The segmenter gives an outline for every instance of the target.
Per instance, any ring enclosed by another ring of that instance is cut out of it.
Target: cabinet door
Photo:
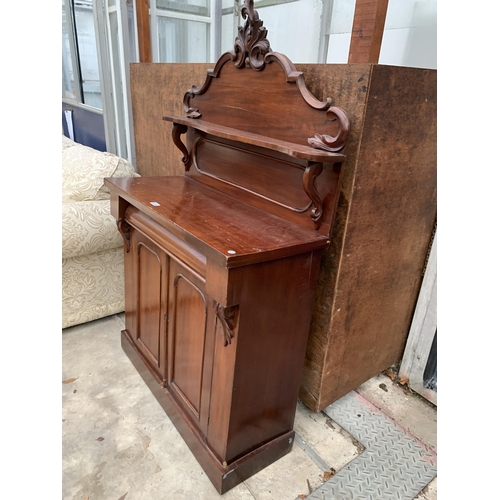
[[[185,267],[176,262],[172,258],[170,266],[169,328],[168,387],[171,394],[188,417],[205,433],[208,421],[208,412],[213,352],[214,310],[204,292],[204,282]]]
[[[166,380],[166,315],[168,300],[168,269],[169,257],[154,243],[148,238],[133,229],[131,236],[131,244],[133,255],[133,270],[135,285],[133,289],[135,293],[135,308],[136,314],[135,331],[130,333],[136,346],[155,373],[164,384]]]

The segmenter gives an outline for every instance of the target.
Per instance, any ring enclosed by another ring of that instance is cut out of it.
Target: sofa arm
[[[109,200],[93,200],[68,203],[63,203],[62,208],[62,257],[66,258],[89,254],[104,250],[107,250],[123,246],[123,240],[116,227],[116,220],[110,213],[110,204]]]
[[[109,191],[104,185],[104,177],[134,177],[139,175],[135,173],[132,163],[109,152],[101,152],[87,146],[67,140],[63,140],[62,153],[62,202],[67,203],[82,201],[109,200]]]

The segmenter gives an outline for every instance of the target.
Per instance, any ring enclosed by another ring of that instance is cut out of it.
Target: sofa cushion
[[[81,201],[109,199],[109,191],[104,186],[104,178],[118,175],[122,177],[129,177],[134,176],[134,169],[131,163],[108,152],[101,152],[89,147],[79,144],[69,147],[66,140],[66,146],[62,150],[62,202],[73,201]]]
[[[77,143],[64,135],[62,135],[62,149],[63,149],[77,145]]]
[[[62,257],[66,258],[89,254],[104,250],[107,250],[119,247],[123,247],[123,240],[116,226],[116,220],[110,213],[110,204],[109,200],[94,200],[90,201],[65,203],[62,204]]]

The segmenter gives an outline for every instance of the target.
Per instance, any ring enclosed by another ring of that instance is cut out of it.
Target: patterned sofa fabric
[[[62,329],[124,311],[123,241],[116,227],[116,220],[110,214],[110,195],[104,184],[104,177],[138,177],[131,163],[112,154],[100,152],[77,143],[63,136],[62,147]]]
[[[123,246],[123,241],[116,227],[116,220],[110,213],[110,204],[109,200],[97,200],[90,201],[67,203],[63,203],[62,210],[62,257],[66,258],[90,254]]]
[[[70,258],[62,259],[62,329],[94,320],[124,311],[125,307],[124,296],[123,245],[118,248]]]
[[[98,151],[86,146],[75,143],[71,145],[65,140],[62,151],[62,202],[100,200],[109,200],[109,191],[104,185],[104,177],[130,177],[137,176],[131,163],[110,153]]]

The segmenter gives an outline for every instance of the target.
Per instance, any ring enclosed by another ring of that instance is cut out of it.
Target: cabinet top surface
[[[191,243],[205,250],[212,249],[223,258],[227,267],[231,267],[324,248],[328,245],[328,238],[313,230],[309,230],[242,202],[211,187],[202,185],[185,176],[161,177],[111,178],[105,180],[106,185],[111,191],[127,201],[167,229],[181,234]]]

